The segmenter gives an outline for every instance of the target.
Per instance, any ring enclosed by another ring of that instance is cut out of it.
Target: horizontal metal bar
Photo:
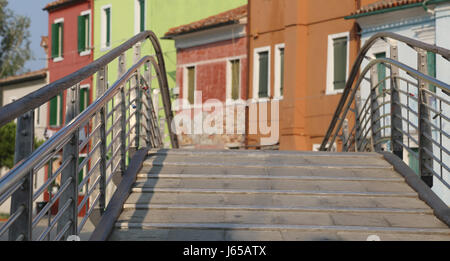
[[[397,75],[398,76],[394,76],[394,79],[402,80],[402,81],[406,82],[406,83],[411,85],[417,89],[418,88],[418,84],[417,83],[410,80],[401,76]]]
[[[431,137],[428,134],[424,133],[423,132],[423,136],[433,143],[439,148],[443,151],[448,155],[450,156],[450,151],[448,150],[441,144],[436,141]],[[426,149],[425,147],[424,149]],[[450,170],[449,171],[450,173]]]
[[[88,65],[69,75],[53,82],[23,97],[12,103],[6,105],[0,109],[0,127],[29,111],[33,110],[49,101],[52,98],[61,93],[65,90],[79,83],[93,75],[118,57],[123,53],[134,46],[135,44],[147,39],[151,39],[152,43],[157,42],[157,37],[152,31],[145,31],[138,34],[119,46]],[[157,56],[161,55],[159,47],[157,51]],[[132,71],[135,71],[136,67],[132,67]]]
[[[438,163],[440,167],[443,167],[446,171],[450,172],[450,168],[438,158],[434,155],[431,151],[424,147],[424,152],[430,156]]]
[[[418,153],[414,151],[407,146],[402,142],[396,139],[395,142],[397,143],[405,149],[412,155],[417,159],[419,159],[419,157]]]
[[[408,137],[410,139],[417,145],[419,144],[418,140],[417,140],[414,138],[408,133],[396,127],[394,127],[394,129],[400,132],[404,135]]]
[[[17,164],[4,176],[0,180],[0,195],[6,192],[9,188],[22,179],[38,164],[39,164],[48,152],[51,151],[67,140],[71,139],[74,132],[78,130],[81,127],[85,121],[90,120],[91,116],[97,113],[100,109],[104,107],[107,102],[117,94],[123,84],[128,78],[131,73],[147,62],[153,59],[149,56],[145,56],[134,65],[117,81],[111,87],[107,89],[103,96],[100,97],[96,100],[86,109],[78,115],[69,123],[63,127],[48,140],[33,152],[29,157]]]
[[[443,134],[446,138],[450,139],[450,135],[446,132],[437,126],[429,120],[428,120],[424,118],[422,120],[424,121],[432,127],[436,129],[439,134]]]
[[[83,150],[90,140],[100,128],[101,126],[101,124],[98,124],[89,134],[88,136],[83,143],[80,144],[79,151],[80,153]]]
[[[106,164],[106,167],[109,167],[110,165],[114,160],[114,159],[117,155],[117,154],[120,150],[120,146],[118,146],[118,147],[112,155],[111,157]]]
[[[3,225],[0,229],[0,236],[2,236],[10,227],[24,212],[25,210],[25,206],[23,205],[21,205],[9,218]]]
[[[391,116],[391,115],[390,113],[387,113],[383,114],[378,117],[372,121],[373,126],[374,125],[378,122],[384,119],[389,116]]]
[[[437,173],[426,163],[424,161],[423,166],[426,168],[431,172],[434,176],[435,177],[443,183],[446,187],[450,189],[450,184],[445,180]]]
[[[78,169],[83,169],[84,167],[87,163],[92,157],[93,155],[100,146],[101,145],[101,141],[100,139],[92,149],[93,150],[89,151],[84,160],[78,165]]]
[[[383,137],[385,138],[381,138],[374,142],[374,146],[375,145],[379,144],[383,142],[390,141],[390,137]]]
[[[417,126],[407,119],[402,116],[400,116],[396,114],[395,114],[392,116],[402,120],[403,121],[405,121],[407,123],[412,127],[417,130],[418,130],[418,126]]]
[[[446,98],[441,96],[440,96],[433,92],[428,89],[424,88],[425,89],[421,89],[429,95],[433,96],[435,98],[439,101],[441,101],[448,105],[450,105],[450,101],[449,101],[445,99],[442,98]]]
[[[11,187],[8,191],[0,196],[0,205],[1,205],[12,196],[13,193],[23,185],[23,182],[20,182],[15,185],[16,186]]]
[[[98,194],[94,200],[90,208],[88,208],[88,210],[86,214],[78,225],[78,234],[80,234],[87,220],[92,213],[92,212],[95,208],[94,207],[98,202],[101,194],[99,192]]]
[[[58,191],[45,206],[39,213],[32,221],[32,227],[34,228],[42,218],[45,214],[62,194],[69,186],[73,179],[72,177],[69,177],[66,181],[60,188]]]
[[[417,117],[418,117],[418,113],[410,108],[403,104],[398,102],[394,102],[394,104],[398,105],[407,110],[407,112],[409,112],[413,114]]]
[[[59,233],[56,235],[55,240],[56,241],[57,241],[61,240],[64,235],[70,227],[72,224],[72,222],[73,221],[69,220]]]
[[[43,159],[32,168],[35,172],[36,171],[40,169],[57,154],[61,151],[64,146],[70,141],[70,136],[66,141],[56,148],[49,153],[47,151],[47,155],[43,157]]]
[[[414,96],[412,96],[412,93],[409,93],[402,90],[398,88],[394,88],[397,89],[395,90],[402,94],[406,96],[409,99],[411,99],[415,101],[416,102],[418,102],[418,99]]]
[[[126,122],[130,122],[131,118],[133,118],[133,116],[135,116],[137,111],[135,111],[129,115],[130,116],[126,118]]]
[[[108,130],[105,134],[106,137],[112,132],[118,123],[120,123],[120,120],[122,116],[121,114],[115,121],[113,124]]]
[[[95,171],[97,167],[98,167],[101,160],[100,156],[99,158],[96,163],[95,163],[93,167],[91,167],[87,174],[83,179],[78,186],[78,191],[82,190],[83,186],[88,182],[90,178]]]
[[[121,134],[119,131],[116,135],[110,142],[106,149],[106,152],[109,152],[111,148],[115,145],[118,145],[116,144],[115,143],[120,136]],[[119,145],[118,147],[120,147]]]
[[[449,118],[446,116],[441,112],[436,111],[435,109],[430,106],[426,104],[423,104],[425,107],[436,114],[440,115],[437,117],[440,117],[445,120],[449,122],[450,122],[450,118]]]
[[[126,134],[126,137],[129,137],[133,129],[135,129],[136,125],[133,125]]]
[[[51,174],[51,178],[46,181],[33,195],[33,201],[37,200],[38,198],[48,187],[61,173],[68,165],[74,158],[73,156],[68,157],[55,172]]]
[[[57,214],[53,219],[48,226],[41,234],[38,238],[37,241],[41,241],[50,233],[53,228],[57,223],[57,221],[61,218],[63,214],[73,202],[72,198],[69,198],[64,205],[61,210],[59,210]]]

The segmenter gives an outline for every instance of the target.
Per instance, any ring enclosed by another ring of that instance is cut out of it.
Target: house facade
[[[346,19],[355,21],[361,29],[361,46],[374,34],[380,32],[391,32],[444,48],[450,49],[450,36],[447,31],[450,26],[450,1],[434,0],[430,1],[418,0],[409,0],[405,1],[381,1],[364,6],[346,17]],[[403,149],[403,160],[414,170],[419,174],[419,163],[416,157],[419,146],[413,141],[418,139],[418,130],[413,126],[418,126],[418,119],[414,115],[403,110],[402,114],[405,119],[409,119],[412,124],[403,123],[403,128],[411,138],[404,134],[403,143],[409,145],[410,151]],[[444,58],[429,51],[427,55],[427,74],[444,82],[450,83],[450,65]],[[398,44],[398,60],[413,68],[417,68],[417,54],[412,48],[404,44]],[[390,57],[390,47],[385,41],[379,41],[368,51],[368,56],[373,58]],[[448,204],[450,204],[450,195],[446,186],[438,179],[434,177],[432,189]],[[441,154],[438,147],[434,145],[433,152],[434,156],[445,163],[450,162],[450,156],[445,152]],[[431,98],[431,104],[436,111],[450,111],[450,106],[444,103],[439,104]],[[442,178],[450,184],[450,172],[445,169],[440,169],[436,163],[433,170],[440,175],[443,171]],[[399,88],[410,93],[413,97],[417,97],[417,88],[409,88],[404,81],[400,81]],[[446,133],[450,133],[450,124],[446,121],[440,122],[438,118],[434,117],[433,122],[436,126],[441,126]],[[361,99],[367,99],[369,92],[369,83],[362,83]],[[389,75],[389,70],[381,65],[378,69],[378,76],[379,80]],[[417,102],[411,99],[407,102],[405,96],[401,95],[403,104],[408,104],[417,110]],[[439,96],[447,96],[448,94],[435,87],[429,89]],[[416,80],[403,71],[400,71],[400,76],[415,83]],[[439,142],[440,138],[438,132],[432,128],[432,139]],[[450,147],[450,139],[443,137],[442,142],[445,148]],[[388,81],[385,87],[390,89]],[[385,112],[389,113],[391,109],[387,108]],[[367,64],[366,60],[363,65]]]
[[[246,4],[248,0],[233,0],[221,1],[197,0],[94,0],[94,26],[95,38],[94,59],[97,59],[138,33],[145,30],[152,30],[160,39],[171,28],[185,24]],[[176,75],[177,61],[176,50],[174,42],[169,40],[161,40],[160,42],[165,60],[169,88],[172,90],[176,87]],[[109,84],[113,84],[117,79],[117,61],[114,61],[111,65],[108,72],[108,80]],[[141,47],[141,53],[149,54],[153,52],[150,42],[144,42]],[[135,58],[133,56],[133,50],[129,50],[127,54],[126,62],[128,66],[132,65]],[[167,128],[163,132],[165,137],[164,142],[170,144]],[[160,110],[159,113],[160,117],[164,117],[163,106],[158,106]],[[155,90],[155,95],[159,96],[159,90]],[[171,91],[173,99],[177,96]],[[162,121],[161,123],[162,128],[166,128]],[[156,80],[152,86],[157,86]]]
[[[360,39],[355,21],[343,19],[349,14],[357,10],[362,6],[375,2],[374,0],[306,0],[302,1],[288,0],[249,0],[249,96],[252,106],[257,108],[258,113],[266,111],[268,121],[275,125],[270,130],[279,134],[267,135],[264,124],[257,127],[257,134],[248,134],[248,143],[266,145],[278,142],[281,150],[316,150],[320,145],[339,101],[352,64],[358,53]]]
[[[54,82],[90,64],[93,60],[93,0],[57,0],[46,5],[43,10],[48,11],[48,28],[49,36],[48,65],[49,79],[50,83]],[[48,117],[47,121],[49,136],[59,130],[65,123],[66,104],[67,90],[52,99],[48,104]],[[82,112],[93,100],[93,85],[92,76],[80,82],[79,95],[79,107]],[[58,168],[61,163],[61,155],[58,155],[53,161],[52,165],[47,167],[47,173],[50,173]],[[80,177],[86,174],[89,164],[86,164],[84,168],[80,173]],[[80,163],[86,156],[86,152],[82,151],[79,156]],[[45,190],[44,195],[44,201],[49,201],[49,193]],[[79,202],[83,199],[82,193],[80,194]],[[80,132],[80,138],[86,137]],[[84,210],[78,214],[84,215]]]
[[[177,113],[175,120],[187,128],[180,132],[179,137],[180,147],[196,147],[219,148],[240,147],[244,145],[245,137],[245,102],[247,98],[247,78],[248,70],[247,49],[248,45],[247,36],[247,4],[240,7],[188,24],[172,28],[165,34],[165,39],[173,39],[177,50],[176,84],[179,95],[179,99],[175,106]],[[183,122],[183,119],[190,123]]]

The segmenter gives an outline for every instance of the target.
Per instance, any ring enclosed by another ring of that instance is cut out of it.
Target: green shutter
[[[232,82],[231,88],[232,86],[231,92],[232,90],[231,97],[234,101],[235,100],[239,99],[240,81],[240,60],[233,60],[235,61],[231,61],[231,68],[232,76],[231,74],[232,79],[231,84]]]
[[[59,97],[59,101],[58,105],[60,113],[59,121],[58,125],[63,125],[64,121],[64,116],[63,112],[64,114],[63,105],[64,103],[63,96],[64,98],[63,94],[60,94]]]
[[[80,95],[79,99],[80,103],[79,104],[80,108],[80,112],[81,112],[86,109],[89,104],[89,89],[87,88],[82,88],[84,89],[80,89]]]
[[[59,55],[59,28],[58,24],[53,24],[51,25],[52,35],[52,43],[51,54],[52,58],[58,57]]]
[[[340,38],[334,39],[333,43],[334,53],[334,89],[337,90],[344,89],[345,85],[346,78],[347,56],[347,37],[344,37]]]
[[[408,153],[409,163],[409,167],[417,174],[419,174],[419,162],[417,158],[412,153]],[[411,148],[412,151],[416,152],[417,156],[418,154],[419,148]]]
[[[78,183],[79,185],[82,181],[84,176],[84,168],[89,164],[86,164],[79,172],[78,179]],[[86,157],[79,156],[78,166],[79,165],[83,162],[83,161],[85,158]]]
[[[111,10],[112,9],[108,8],[106,10],[105,8],[106,20],[106,46],[109,47],[111,42],[111,35],[110,37],[111,31]]]
[[[85,47],[86,39],[86,24],[85,26],[86,21],[86,17],[84,16],[78,16],[78,52],[80,53],[86,50],[86,45]]]
[[[268,75],[269,71],[268,58],[268,51],[259,53],[259,98],[268,97]]]
[[[60,35],[61,33],[60,37],[61,41],[60,39],[60,57],[61,57],[65,56],[63,55],[64,51],[64,24],[62,23],[59,24],[60,28]]]
[[[281,48],[280,51],[280,95],[283,96],[284,84],[284,50],[285,52],[284,48]]]
[[[378,82],[383,81],[378,87],[378,93],[381,94],[385,88],[385,82],[384,80],[386,76],[386,67],[383,63],[379,63],[380,64],[377,64]],[[377,59],[382,58],[386,58],[386,53],[384,52],[380,53],[374,55]]]
[[[436,54],[432,52],[427,52],[427,63],[428,75],[432,77],[436,78]],[[436,86],[430,85],[429,86],[429,90],[435,93],[436,91]]]
[[[57,126],[58,122],[57,123],[57,118],[58,100],[58,96],[56,96],[50,100],[50,120],[49,122],[50,126]]]
[[[188,73],[188,97],[187,97],[190,104],[194,104],[195,83],[195,67],[189,67],[188,69],[187,67]]]
[[[140,32],[146,31],[145,30],[145,0],[139,0],[140,10]]]

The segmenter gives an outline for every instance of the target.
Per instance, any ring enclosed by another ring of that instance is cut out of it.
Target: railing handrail
[[[418,48],[435,53],[440,55],[444,58],[450,61],[450,50],[434,45],[429,44],[413,39],[395,33],[389,32],[381,32],[375,34],[366,41],[363,46],[360,50],[352,68],[352,69],[337,107],[327,131],[325,135],[319,150],[325,150],[328,142],[331,136],[335,126],[350,93],[357,77],[359,73],[360,67],[367,53],[374,44],[379,40],[384,40],[388,38],[402,42],[414,48]]]
[[[15,119],[25,113],[42,105],[61,92],[71,87],[85,79],[95,74],[101,68],[105,66],[138,43],[148,38],[152,41],[160,69],[162,70],[162,74],[163,86],[167,86],[167,79],[165,69],[164,59],[162,59],[162,52],[156,35],[151,31],[145,31],[136,35],[127,41],[88,65],[69,75],[47,85],[15,101],[0,108],[0,127]],[[168,90],[163,90],[166,88],[162,88],[162,95],[168,95]],[[171,106],[169,101],[168,107]]]
[[[46,141],[38,148],[26,159],[19,162],[4,176],[0,180],[0,195],[4,193],[27,175],[37,163],[43,160],[46,156],[46,152],[54,150],[79,128],[104,106],[106,105],[109,100],[117,94],[120,88],[135,71],[146,62],[152,62],[153,57],[149,56],[146,56],[142,58],[135,64],[109,88],[105,92],[102,96],[97,99],[82,112],[66,125],[57,132],[51,138]]]

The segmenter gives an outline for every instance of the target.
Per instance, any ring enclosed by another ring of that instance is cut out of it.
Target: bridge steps
[[[450,240],[450,229],[433,215],[433,210],[419,198],[417,192],[408,186],[402,177],[378,154],[367,153],[359,154],[296,152],[236,151],[200,151],[170,150],[149,153],[118,219],[109,240],[366,240],[369,235],[377,235],[383,240]]]

